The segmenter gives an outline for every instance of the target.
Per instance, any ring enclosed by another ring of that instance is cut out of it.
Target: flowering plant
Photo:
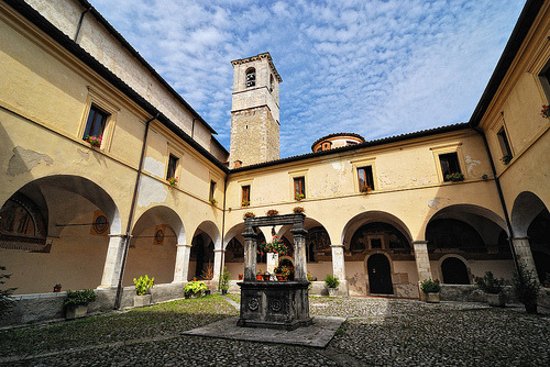
[[[171,187],[173,187],[177,186],[178,182],[178,177],[171,177],[167,179],[167,180]]]
[[[290,268],[288,266],[282,265],[284,266],[280,266],[274,269],[274,273],[281,276],[285,278],[287,278],[290,276],[291,272]]]
[[[85,141],[87,141],[91,146],[96,147],[100,147],[102,139],[102,136],[92,136],[88,135],[85,137]]]
[[[259,245],[258,253],[262,256],[266,253],[274,253],[283,256],[287,254],[288,253],[288,249],[285,243],[281,241],[280,241],[278,236],[274,235],[271,243],[263,243]]]
[[[542,108],[541,112],[541,116],[544,118],[550,119],[550,106],[548,105],[543,105]]]
[[[279,214],[280,213],[276,210],[273,209],[269,210],[266,212],[267,217],[268,216],[275,216]]]
[[[296,214],[304,213],[305,211],[306,210],[302,207],[301,207],[298,206],[293,208],[293,212]]]
[[[252,212],[247,212],[243,215],[243,219],[250,218],[254,218],[255,216],[256,215]]]

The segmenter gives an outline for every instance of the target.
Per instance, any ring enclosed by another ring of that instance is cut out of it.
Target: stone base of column
[[[338,289],[337,295],[341,297],[349,297],[349,285],[347,280],[340,280],[340,283]]]

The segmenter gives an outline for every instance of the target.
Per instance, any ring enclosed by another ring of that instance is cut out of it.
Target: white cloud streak
[[[523,0],[499,0],[366,1],[360,0],[323,1],[263,1],[241,0],[192,1],[140,0],[126,1],[92,0],[93,4],[157,70],[219,133],[218,139],[228,148],[229,140],[232,75],[231,60],[269,51],[284,81],[281,87],[281,152],[283,157],[308,152],[312,142],[322,135],[342,131],[355,132],[372,139],[468,120],[494,68],[520,12]]]

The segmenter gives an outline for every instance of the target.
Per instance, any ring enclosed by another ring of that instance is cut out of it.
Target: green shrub
[[[87,305],[92,302],[96,300],[96,295],[93,289],[86,289],[85,290],[67,291],[67,297],[64,301],[64,307],[70,306]]]
[[[329,288],[338,288],[338,287],[340,283],[338,277],[330,274],[326,276],[324,281],[328,289]]]
[[[519,272],[514,273],[513,282],[513,286],[514,292],[519,301],[525,305],[536,305],[538,296],[540,289],[540,284],[537,275],[533,271],[529,270],[523,264],[519,264]]]
[[[220,288],[222,291],[226,291],[229,289],[230,273],[226,266],[225,266],[221,275],[220,282]]]
[[[475,278],[476,287],[480,289],[486,293],[493,294],[497,294],[501,292],[506,284],[505,280],[501,278],[495,278],[492,272],[487,271],[482,279],[480,276]]]
[[[424,293],[435,293],[439,292],[441,288],[439,280],[433,280],[430,278],[423,280],[420,285],[421,289]]]
[[[8,288],[6,289],[0,289],[0,312],[9,308],[12,306],[14,301],[10,298],[11,295],[16,288]],[[0,271],[2,271],[0,274],[0,285],[1,285],[5,284],[6,280],[10,278],[12,274],[7,274],[2,272],[6,270],[6,268],[2,266],[0,266]]]
[[[134,278],[133,281],[135,288],[136,293],[138,296],[142,296],[150,292],[148,291],[153,287],[154,283],[154,277],[150,278],[149,278],[147,274],[145,275],[141,275],[138,279]]]
[[[199,295],[203,292],[208,290],[207,286],[204,282],[200,281],[191,281],[186,284],[184,288],[184,292],[185,296],[195,295]]]

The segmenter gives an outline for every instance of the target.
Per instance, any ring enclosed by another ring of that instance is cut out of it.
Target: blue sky
[[[130,1],[92,0],[92,4],[201,115],[218,133],[217,139],[229,149],[232,73],[231,60],[269,51],[283,80],[281,87],[281,157],[308,153],[312,142],[323,135],[335,132],[356,132],[369,140],[468,120],[486,85],[524,4],[518,0],[381,1],[351,0],[326,1],[176,0],[134,0]]]

